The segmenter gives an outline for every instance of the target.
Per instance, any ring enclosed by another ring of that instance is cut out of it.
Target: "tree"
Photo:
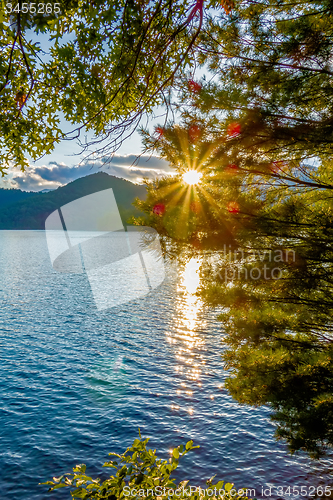
[[[180,126],[165,128],[158,146],[160,152],[181,174],[187,170],[196,170],[203,174],[199,185],[187,186],[181,176],[148,184],[148,196],[145,202],[138,202],[139,206],[147,215],[143,223],[155,226],[165,240],[172,239],[172,250],[187,256],[201,257],[202,283],[201,296],[208,305],[222,307],[220,318],[224,329],[223,342],[230,348],[223,352],[223,359],[230,371],[227,387],[236,399],[247,404],[270,404],[274,411],[273,418],[278,424],[277,436],[287,439],[292,452],[303,447],[315,457],[324,451],[325,445],[333,445],[332,415],[333,411],[332,319],[333,314],[333,218],[331,197],[332,173],[320,168],[298,178],[297,172],[285,167],[271,173],[245,172],[236,164],[230,163],[228,141],[213,137],[209,122],[200,124],[200,137],[192,141],[191,121]],[[146,145],[156,145],[156,138],[145,135]]]
[[[258,158],[257,153],[267,152],[271,158],[300,161],[304,158],[317,156],[330,158],[332,151],[332,92],[331,88],[333,69],[331,64],[333,23],[331,2],[326,1],[302,2],[268,1],[259,2],[237,2],[232,16],[212,20],[203,35],[201,57],[217,75],[218,85],[210,85],[200,98],[206,103],[200,106],[202,111],[208,111],[212,108],[219,112],[228,113],[233,120],[237,117],[242,127],[242,141],[238,143],[244,163],[247,155],[250,165]]]
[[[208,304],[222,308],[221,320],[225,331],[223,339],[228,348],[222,356],[230,372],[228,387],[232,395],[241,402],[251,404],[271,404],[278,427],[277,434],[287,440],[292,451],[302,448],[317,456],[329,445],[333,445],[332,410],[332,308],[333,304],[332,203],[332,100],[331,96],[332,18],[331,6],[325,2],[291,3],[267,1],[258,3],[242,2],[234,5],[231,16],[218,23],[212,18],[202,38],[202,58],[217,75],[214,83],[200,82],[200,91],[194,95],[184,88],[182,102],[184,106],[180,126],[169,124],[159,136],[143,131],[145,145],[156,150],[174,166],[179,176],[149,185],[148,199],[139,205],[146,211],[149,223],[156,226],[162,235],[173,240],[173,250],[201,257],[203,286],[200,294]],[[198,186],[187,186],[180,175],[190,168],[203,174]],[[153,211],[156,204],[164,207],[163,214]]]
[[[255,346],[246,340],[242,347],[240,343],[226,352],[224,358],[227,367],[231,368],[232,375],[228,378],[226,386],[234,398],[241,403],[254,405],[269,404],[273,411],[271,419],[277,424],[276,437],[287,441],[289,449],[292,453],[304,448],[314,459],[320,457],[333,443],[332,427],[333,405],[333,386],[332,345],[320,345],[313,343],[305,336],[299,336],[284,335],[283,339],[280,330],[279,338],[271,340],[258,340]],[[261,324],[265,326],[265,319],[260,318]]]
[[[114,152],[121,140],[130,134],[145,116],[149,116],[156,105],[163,104],[170,111],[172,107],[172,98],[180,80],[186,78],[193,93],[200,94],[200,85],[194,78],[196,63],[204,64],[224,82],[218,93],[212,84],[206,103],[209,108],[213,105],[243,118],[251,111],[247,124],[251,135],[254,126],[260,133],[260,143],[265,142],[268,149],[272,137],[285,147],[303,153],[309,136],[326,144],[323,152],[330,151],[332,128],[330,112],[331,76],[330,58],[332,27],[330,2],[276,3],[272,1],[244,2],[201,0],[190,6],[184,0],[150,1],[143,0],[134,4],[133,0],[111,2],[104,0],[89,2],[74,0],[44,3],[29,7],[21,1],[6,4],[3,0],[0,21],[1,70],[0,93],[2,116],[0,131],[4,149],[0,158],[2,173],[10,161],[24,168],[27,164],[24,155],[29,154],[33,160],[53,149],[54,144],[64,139],[79,138],[84,130],[94,132],[97,138],[86,145],[81,141],[82,149],[88,153],[90,146],[102,156]],[[38,43],[28,39],[31,33],[51,43],[50,53],[46,58]],[[75,127],[72,135],[61,131],[59,118],[63,115]],[[186,68],[192,76],[185,75]],[[321,94],[313,90],[320,88]]]
[[[171,89],[179,73],[195,59],[196,41],[205,22],[203,0],[199,0],[190,7],[185,0],[147,1],[119,0],[115,2],[104,0],[63,0],[46,3],[28,4],[21,1],[9,3],[2,0],[0,20],[0,102],[1,106],[0,125],[0,137],[3,145],[0,156],[0,169],[3,175],[11,164],[24,168],[28,165],[26,154],[35,160],[44,154],[51,152],[56,144],[65,139],[79,138],[84,129],[94,133],[101,148],[100,153],[105,155],[113,153],[123,138],[130,135],[143,117],[150,114],[155,106],[164,104],[169,107]],[[76,128],[68,135],[61,129],[60,120],[62,116]],[[88,152],[94,141],[89,144],[81,143],[84,151]],[[50,45],[49,53],[45,53],[42,46],[45,41]],[[210,1],[207,5],[217,5],[218,2]],[[104,139],[106,143],[105,148],[100,145]],[[95,152],[99,149],[95,143]]]

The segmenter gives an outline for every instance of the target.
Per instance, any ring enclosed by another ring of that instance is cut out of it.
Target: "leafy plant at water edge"
[[[132,445],[122,454],[110,453],[115,459],[105,463],[103,467],[115,469],[115,473],[102,482],[100,478],[94,479],[86,474],[86,466],[82,464],[76,466],[71,474],[66,474],[42,484],[50,485],[50,492],[63,487],[71,488],[71,498],[84,499],[103,499],[114,500],[122,498],[157,498],[161,500],[177,490],[177,498],[189,498],[193,499],[206,498],[222,498],[226,500],[247,499],[245,489],[236,491],[233,484],[220,481],[216,484],[211,483],[215,476],[207,481],[207,486],[210,491],[216,491],[216,496],[207,493],[207,489],[200,488],[195,486],[190,486],[189,481],[181,481],[178,485],[171,475],[178,466],[179,459],[198,446],[193,446],[193,441],[188,441],[185,446],[181,445],[173,450],[171,458],[167,460],[157,459],[156,450],[147,449],[149,438],[143,439],[139,430],[140,439],[135,439]]]

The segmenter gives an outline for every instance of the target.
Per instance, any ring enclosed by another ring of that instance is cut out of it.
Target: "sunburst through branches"
[[[184,182],[190,185],[195,185],[199,183],[202,177],[202,173],[195,170],[189,170],[183,174],[182,178]]]

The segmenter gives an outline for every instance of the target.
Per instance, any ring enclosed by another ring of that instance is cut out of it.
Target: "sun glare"
[[[182,177],[184,181],[185,182],[190,185],[194,185],[199,183],[202,176],[202,173],[195,170],[190,170],[186,172],[185,172]]]

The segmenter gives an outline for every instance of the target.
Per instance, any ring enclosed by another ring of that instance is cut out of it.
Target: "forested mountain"
[[[12,190],[0,189],[0,229],[44,229],[45,220],[49,214],[58,208],[76,199],[95,192],[110,188],[112,188],[119,208],[123,223],[126,223],[127,219],[133,215],[139,215],[139,211],[131,204],[136,197],[145,198],[146,192],[145,186],[141,185],[137,185],[123,179],[115,177],[103,172],[99,172],[76,180],[64,186],[49,192],[40,193],[26,192],[18,190]]]
[[[19,189],[10,189],[0,188],[0,210],[5,206],[19,202],[25,199],[30,198],[36,195],[38,193],[33,192],[23,191]]]

